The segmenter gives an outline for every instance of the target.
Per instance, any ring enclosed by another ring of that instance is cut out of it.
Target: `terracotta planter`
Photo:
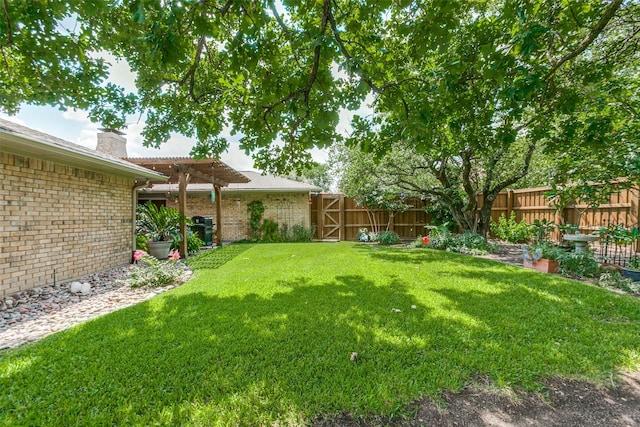
[[[150,239],[147,243],[150,255],[158,259],[166,259],[168,258],[172,242],[170,241],[151,241]]]
[[[534,269],[546,273],[557,273],[559,270],[559,265],[558,261],[544,258],[542,258],[537,261],[533,263],[525,259],[523,262],[524,267]]]

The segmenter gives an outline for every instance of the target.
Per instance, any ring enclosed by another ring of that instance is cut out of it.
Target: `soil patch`
[[[313,427],[346,426],[368,427],[373,426],[396,426],[400,427],[421,426],[453,427],[466,426],[546,426],[578,427],[591,426],[613,427],[640,426],[640,372],[621,374],[616,385],[603,386],[581,381],[558,378],[548,379],[542,382],[545,387],[543,393],[516,392],[494,388],[490,383],[481,381],[466,387],[458,393],[443,393],[439,404],[428,398],[415,402],[411,407],[412,417],[399,419],[373,418],[368,419],[354,418],[350,413],[345,413],[319,418],[312,423]]]

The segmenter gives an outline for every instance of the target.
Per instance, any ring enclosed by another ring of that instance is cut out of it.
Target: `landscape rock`
[[[90,319],[143,301],[177,286],[173,285],[160,288],[132,288],[125,283],[132,271],[128,265],[99,273],[88,275],[72,282],[45,285],[0,299],[0,349],[12,348],[30,342],[36,341],[53,333]],[[191,271],[185,267],[185,272],[179,284],[181,284],[190,277]]]

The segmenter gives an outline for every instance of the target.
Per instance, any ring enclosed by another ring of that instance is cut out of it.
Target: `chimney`
[[[126,143],[127,142],[123,132],[117,130],[100,128],[100,132],[97,136],[97,142],[96,151],[118,158],[127,158]]]

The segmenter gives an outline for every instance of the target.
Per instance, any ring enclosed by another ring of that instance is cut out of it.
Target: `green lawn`
[[[502,386],[536,389],[540,378],[558,375],[602,382],[620,370],[640,368],[640,301],[577,282],[467,256],[429,250],[392,248],[345,243],[327,244],[267,244],[223,248],[237,256],[216,269],[200,268],[189,283],[141,304],[104,316],[15,351],[0,353],[0,425],[304,425],[319,414],[348,410],[360,415],[400,416],[408,412],[408,404],[422,395],[437,396],[442,389],[456,390],[480,374]],[[201,259],[194,266],[213,267],[219,264]],[[350,362],[351,351],[360,354],[357,362]],[[210,255],[224,260],[224,251]]]

